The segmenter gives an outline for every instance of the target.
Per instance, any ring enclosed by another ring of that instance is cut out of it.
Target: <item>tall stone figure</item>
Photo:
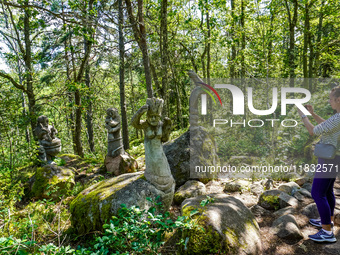
[[[57,133],[57,131],[53,125],[49,125],[49,121],[47,116],[43,115],[42,115],[38,117],[37,121],[37,125],[35,129],[34,130],[34,134],[37,138],[39,142],[40,147],[39,148],[38,157],[42,162],[47,163],[51,163],[53,159],[61,150],[61,140],[55,136]]]
[[[171,130],[171,120],[166,117],[163,122],[160,119],[164,101],[162,99],[154,98],[148,98],[146,104],[140,108],[132,118],[132,124],[135,128],[144,130],[145,162],[145,178],[159,190],[163,191],[166,194],[168,194],[166,204],[171,203],[175,186],[175,182],[170,170],[170,168],[161,143],[168,141]],[[141,121],[141,116],[146,113],[146,121]]]
[[[136,171],[138,167],[137,163],[129,154],[125,152],[122,141],[121,130],[121,123],[119,114],[117,108],[107,108],[107,115],[105,121],[105,126],[107,130],[108,140],[108,148],[104,163],[107,171],[112,174],[116,176],[126,173],[130,173]]]
[[[117,109],[113,108],[108,108],[107,111],[107,116],[105,120],[106,128],[108,131],[108,153],[107,155],[111,157],[115,157],[119,155],[124,153],[124,151],[121,134],[121,128],[120,117]]]

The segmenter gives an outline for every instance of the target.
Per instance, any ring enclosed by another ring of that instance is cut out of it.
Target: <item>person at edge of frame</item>
[[[317,227],[321,228],[316,234],[307,236],[312,240],[316,242],[336,242],[336,238],[334,234],[334,212],[336,201],[335,196],[333,191],[334,183],[338,173],[340,164],[340,86],[339,86],[332,89],[329,95],[329,101],[328,101],[332,108],[336,113],[328,119],[326,120],[317,115],[311,105],[304,105],[318,124],[314,127],[311,123],[306,115],[304,115],[298,108],[299,115],[301,116],[302,120],[310,135],[321,135],[321,143],[334,145],[337,149],[335,157],[331,159],[318,158],[318,166],[326,167],[327,171],[316,172],[313,181],[311,194],[317,206],[320,217],[319,219],[310,219],[309,223]]]

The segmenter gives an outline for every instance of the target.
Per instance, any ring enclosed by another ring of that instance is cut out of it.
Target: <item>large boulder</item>
[[[222,177],[227,173],[223,173],[218,174],[217,171],[219,171],[217,168],[220,164],[219,156],[217,154],[217,148],[214,136],[210,133],[203,127],[199,126],[190,128],[190,179],[197,179],[205,183],[207,183],[209,179],[214,179],[218,177]],[[209,167],[214,167],[212,168],[208,173]]]
[[[168,142],[163,145],[163,149],[168,161],[171,171],[172,175],[174,178],[176,183],[176,187],[182,186],[185,182],[189,180],[190,176],[190,132],[188,131],[176,139]]]
[[[280,217],[273,222],[272,227],[275,234],[279,237],[283,239],[290,240],[298,241],[303,238],[303,235],[299,229],[298,225],[294,216],[290,214],[288,214]]]
[[[58,199],[64,195],[68,196],[75,184],[75,179],[74,181],[75,175],[73,169],[68,168],[63,166],[58,166],[54,164],[49,164],[42,167],[37,167],[35,174],[31,179],[30,191],[30,195],[35,198]]]
[[[123,203],[126,207],[137,206],[142,210],[146,210],[155,205],[147,200],[148,197],[157,202],[161,202],[163,206],[163,210],[168,210],[172,202],[174,189],[174,185],[171,193],[165,193],[157,189],[145,179],[143,172],[138,172],[136,173],[128,173],[94,184],[80,193],[72,202],[70,206],[72,226],[80,233],[88,233],[95,230],[102,230],[102,227],[105,222],[109,222],[113,215],[115,215]]]
[[[199,180],[205,183],[210,179],[216,176],[216,173],[199,172],[195,172],[196,166],[217,166],[219,163],[219,159],[217,153],[216,145],[214,137],[203,127],[194,127],[196,128],[191,128],[181,136],[163,145],[163,149],[168,161],[171,171],[176,183],[176,187],[182,186],[187,181],[190,179],[194,179]],[[190,137],[192,138],[190,142]]]
[[[104,163],[107,171],[115,176],[117,176],[125,173],[129,173],[136,172],[138,167],[137,162],[133,157],[126,153],[119,155],[115,157],[108,156],[108,154],[105,158],[105,162]]]
[[[176,191],[174,195],[174,202],[179,205],[187,198],[195,197],[201,195],[205,195],[206,193],[206,189],[205,185],[201,182],[193,180],[189,180]]]
[[[182,204],[182,215],[189,216],[192,211],[198,209],[199,213],[193,216],[197,219],[198,227],[191,229],[186,233],[188,237],[187,250],[182,253],[191,254],[210,254],[214,253],[229,254],[262,254],[262,248],[259,227],[251,211],[239,200],[231,196],[223,194],[213,194],[214,201],[203,208],[200,204],[202,200],[206,199],[206,196],[201,196],[184,200]]]

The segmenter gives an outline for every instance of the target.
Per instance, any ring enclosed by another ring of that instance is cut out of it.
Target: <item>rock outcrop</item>
[[[88,233],[94,230],[101,230],[104,223],[109,221],[115,215],[123,203],[126,207],[137,206],[142,210],[145,209],[147,210],[154,205],[146,199],[148,197],[157,202],[161,202],[165,210],[168,210],[172,202],[173,196],[163,192],[147,181],[142,172],[124,174],[95,184],[80,193],[72,202],[70,206],[72,226],[76,229],[78,233]]]
[[[197,126],[199,127],[192,128],[177,139],[169,142],[163,146],[166,155],[170,166],[171,172],[176,182],[176,188],[182,185],[187,181],[191,179],[198,180],[204,183],[208,183],[208,180],[216,177],[216,173],[209,173],[203,171],[199,172],[196,171],[196,167],[215,166],[219,164],[219,158],[217,154],[217,150],[214,137],[203,127]]]
[[[31,179],[30,196],[35,198],[58,199],[64,195],[69,195],[69,193],[75,185],[75,175],[73,170],[69,168],[62,166],[58,166],[54,164],[49,164],[42,167],[37,167],[35,175]]]
[[[174,202],[179,205],[187,198],[195,197],[201,195],[205,195],[206,193],[206,188],[204,184],[198,181],[193,180],[189,180],[175,192],[174,197]]]
[[[241,201],[233,197],[222,194],[213,194],[214,202],[210,203],[204,209],[200,205],[201,201],[207,197],[201,196],[184,200],[182,204],[182,214],[188,216],[193,210],[198,209],[199,213],[195,215],[197,221],[198,227],[191,230],[187,233],[189,238],[187,245],[187,251],[183,251],[189,254],[209,254],[217,252],[224,254],[262,254],[262,250],[259,227],[252,213]]]

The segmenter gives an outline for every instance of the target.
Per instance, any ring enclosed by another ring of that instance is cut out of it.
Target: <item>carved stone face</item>
[[[115,109],[111,108],[110,107],[107,111],[108,118],[109,117],[115,118],[116,116],[117,111]]]
[[[38,123],[41,123],[42,126],[47,128],[49,124],[49,121],[47,117],[43,115],[38,118]]]
[[[46,128],[47,126],[48,128],[49,122],[48,118],[46,118],[43,123],[43,124]]]
[[[148,114],[147,117],[147,122],[152,126],[157,126],[159,122],[160,118],[160,115],[159,114],[151,113],[152,114]]]

